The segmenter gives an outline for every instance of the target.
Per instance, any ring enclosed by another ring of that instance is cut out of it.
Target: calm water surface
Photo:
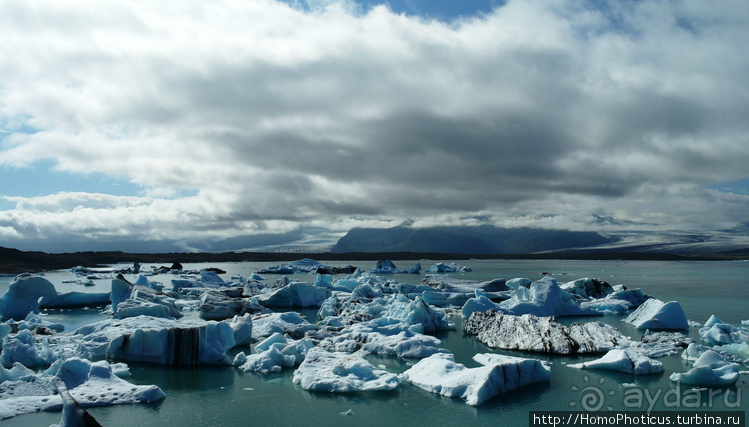
[[[748,377],[743,375],[736,386],[715,390],[711,400],[707,391],[699,393],[684,387],[677,389],[668,378],[670,373],[687,371],[678,355],[659,359],[666,368],[665,374],[638,376],[600,371],[580,371],[564,365],[596,358],[592,356],[567,357],[493,350],[462,334],[462,319],[454,318],[457,330],[437,334],[445,347],[455,354],[456,360],[469,366],[477,366],[470,358],[478,352],[497,352],[538,358],[552,362],[552,377],[549,383],[529,386],[497,397],[478,407],[467,406],[463,400],[440,397],[404,383],[392,392],[339,394],[308,392],[291,384],[291,371],[270,375],[247,374],[231,367],[176,368],[142,364],[130,364],[133,384],[157,384],[167,395],[166,400],[153,404],[123,405],[89,409],[90,413],[104,426],[157,426],[188,425],[211,426],[246,425],[274,426],[303,425],[315,426],[462,425],[528,425],[528,412],[534,410],[568,410],[581,408],[581,390],[592,385],[603,393],[602,410],[649,409],[645,399],[642,408],[632,406],[638,393],[657,397],[653,410],[691,409],[698,404],[701,409],[745,410],[749,403]],[[632,288],[641,288],[647,294],[666,301],[679,300],[689,320],[704,323],[711,314],[736,325],[749,318],[749,262],[578,261],[568,260],[482,260],[458,262],[472,268],[472,272],[451,275],[463,279],[482,280],[521,277],[540,278],[542,272],[549,272],[561,283],[584,277],[593,277]],[[81,325],[108,318],[96,310],[50,313],[47,320],[64,323],[70,332]],[[107,292],[110,286],[110,279],[95,280],[95,286],[87,287],[62,281],[73,278],[70,272],[58,271],[45,275],[61,291]],[[215,266],[226,270],[225,280],[240,273],[246,277],[259,268],[275,263],[240,263],[185,264],[186,270]],[[0,422],[0,426],[47,426],[60,421],[59,413],[41,413],[20,416]],[[371,356],[370,361],[393,372],[403,372],[414,362],[401,359]],[[594,318],[613,325],[637,340],[642,334],[621,320],[623,315]],[[337,267],[352,264],[367,271],[375,262],[323,262]],[[394,280],[417,284],[424,275],[395,275]],[[4,293],[12,278],[0,278],[0,293]],[[162,275],[151,278],[169,285],[172,275]],[[398,268],[409,268],[415,261],[399,261]],[[293,276],[308,281],[314,281],[314,274]],[[434,261],[420,260],[423,269],[431,266]],[[591,319],[564,319],[566,323]],[[697,330],[691,329],[690,336],[697,337]],[[315,311],[304,311],[304,315],[313,316]],[[274,281],[276,277],[266,276],[267,281]],[[670,399],[663,399],[670,390]]]

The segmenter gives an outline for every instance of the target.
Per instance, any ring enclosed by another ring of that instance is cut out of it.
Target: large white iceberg
[[[145,316],[165,318],[169,319],[183,317],[182,312],[176,303],[174,299],[159,292],[150,287],[141,285],[134,285],[125,279],[121,274],[111,281],[111,295],[112,309],[116,316],[121,319],[130,317]]]
[[[283,313],[273,313],[256,315],[252,317],[253,325],[252,337],[256,339],[266,338],[276,333],[295,335],[303,335],[309,331],[317,330],[317,325],[310,323],[306,320],[297,312],[285,312]]]
[[[491,347],[506,349],[566,354],[593,353],[608,351],[618,346],[630,343],[629,339],[621,334],[615,327],[599,322],[575,323],[569,326],[565,326],[555,321],[553,317],[540,317],[528,314],[520,316],[515,316],[493,311],[483,312],[474,312],[464,325],[464,329],[466,333],[477,335],[477,339]]]
[[[60,410],[63,406],[63,402],[55,387],[56,381],[62,381],[71,395],[81,407],[88,407],[141,402],[153,402],[166,398],[162,390],[154,385],[135,385],[119,378],[113,373],[112,368],[106,361],[92,362],[85,359],[71,358],[55,366],[46,373],[25,376],[18,379],[5,381],[0,386],[0,420],[18,415],[35,412]]]
[[[665,302],[655,298],[651,298],[641,305],[625,319],[623,321],[631,324],[640,329],[688,330],[689,326],[686,316],[680,304],[675,301]]]
[[[43,277],[26,274],[18,276],[9,286],[8,290],[0,299],[0,320],[5,320],[12,319],[19,320],[24,319],[30,312],[39,313],[39,302],[42,297],[57,297],[57,292],[53,284]]]
[[[591,361],[575,364],[568,364],[569,367],[581,369],[596,369],[618,371],[638,375],[651,374],[663,372],[664,368],[662,363],[632,349],[612,349],[601,358]]]
[[[551,373],[550,368],[540,360],[494,354],[476,354],[473,359],[485,366],[473,368],[467,368],[463,365],[455,362],[453,354],[436,354],[421,360],[408,370],[404,372],[404,376],[413,384],[425,390],[445,396],[465,399],[467,404],[475,406],[498,394],[513,390],[526,385],[539,382],[549,381]]]
[[[308,352],[304,361],[294,373],[292,379],[293,383],[306,390],[342,393],[347,392],[386,390],[392,390],[400,385],[400,379],[398,375],[377,368],[357,353],[352,354],[340,352],[332,352],[319,348],[313,348]]]

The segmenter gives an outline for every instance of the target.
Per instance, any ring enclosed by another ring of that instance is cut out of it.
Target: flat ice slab
[[[549,367],[540,360],[494,354],[476,354],[473,359],[485,366],[473,368],[467,368],[462,364],[456,363],[452,354],[439,353],[421,360],[405,372],[404,376],[413,384],[427,391],[449,397],[458,397],[464,399],[468,405],[475,406],[498,394],[510,391],[529,384],[546,381],[550,379],[551,372]]]
[[[613,349],[600,358],[592,361],[566,365],[569,367],[581,369],[597,369],[623,372],[638,375],[651,374],[663,372],[664,368],[662,363],[632,349]]]
[[[333,392],[347,392],[389,390],[396,388],[400,383],[398,375],[376,368],[357,353],[352,354],[339,352],[331,352],[318,348],[313,348],[308,352],[304,361],[294,373],[292,382],[306,390]]]

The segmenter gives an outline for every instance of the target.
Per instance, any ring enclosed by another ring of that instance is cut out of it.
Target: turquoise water
[[[528,411],[580,409],[582,392],[587,387],[595,387],[604,397],[602,409],[624,410],[649,409],[645,393],[655,402],[652,409],[715,409],[742,410],[749,405],[748,376],[742,376],[736,386],[711,391],[695,392],[684,386],[677,390],[668,377],[670,373],[687,371],[678,355],[659,359],[666,366],[665,374],[638,376],[600,371],[580,371],[564,365],[596,358],[592,356],[568,357],[531,353],[503,352],[546,360],[552,363],[552,377],[549,383],[534,385],[499,396],[478,407],[467,406],[463,400],[439,397],[405,383],[391,392],[340,394],[307,392],[291,384],[291,371],[273,375],[246,374],[232,367],[177,368],[131,363],[131,383],[156,384],[167,394],[166,400],[153,404],[122,405],[89,409],[90,413],[104,426],[143,426],[199,425],[205,426],[246,425],[379,426],[398,425],[528,425]],[[658,299],[679,301],[689,319],[704,323],[712,313],[729,323],[737,324],[749,318],[749,262],[699,262],[528,260],[482,260],[459,262],[474,269],[469,273],[452,274],[458,278],[481,280],[518,277],[539,278],[542,272],[552,273],[561,283],[583,277],[596,277],[613,284],[623,284],[630,288],[639,288]],[[469,366],[476,366],[470,357],[479,352],[502,352],[490,349],[461,332],[462,321],[456,317],[457,330],[437,334],[444,346],[456,355],[456,360]],[[49,320],[65,323],[69,330],[86,323],[106,318],[96,310],[50,313]],[[60,290],[103,292],[109,290],[109,280],[97,280],[93,288],[61,282],[72,276],[66,272],[49,272],[46,277]],[[58,413],[40,413],[20,416],[0,422],[0,426],[46,426],[60,421]],[[210,265],[226,269],[225,279],[237,274],[247,276],[259,268],[273,263],[227,263]],[[414,361],[374,356],[369,359],[376,365],[383,365],[393,372],[403,372]],[[607,316],[595,318],[616,326],[626,335],[639,338],[640,332],[620,321],[624,316]],[[340,266],[352,264],[368,270],[375,262],[328,262]],[[401,282],[416,283],[424,276],[404,275],[393,277]],[[0,277],[0,292],[4,292],[11,279]],[[168,284],[172,276],[163,274],[152,279]],[[414,262],[400,261],[398,267],[410,267]],[[184,268],[202,268],[208,265],[188,264]],[[302,279],[313,281],[314,275],[298,275]],[[642,398],[642,407],[636,407],[638,393]],[[421,260],[422,267],[429,267],[433,262]],[[695,338],[698,332],[694,329],[689,334]]]

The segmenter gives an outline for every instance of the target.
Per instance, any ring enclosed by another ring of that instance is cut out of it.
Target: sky
[[[749,222],[749,10],[742,0],[523,0],[459,2],[443,0],[284,0],[165,0],[157,2],[70,0],[0,1],[0,246],[55,252],[86,250],[180,251],[326,247],[353,227],[484,225],[599,231],[727,230]]]

